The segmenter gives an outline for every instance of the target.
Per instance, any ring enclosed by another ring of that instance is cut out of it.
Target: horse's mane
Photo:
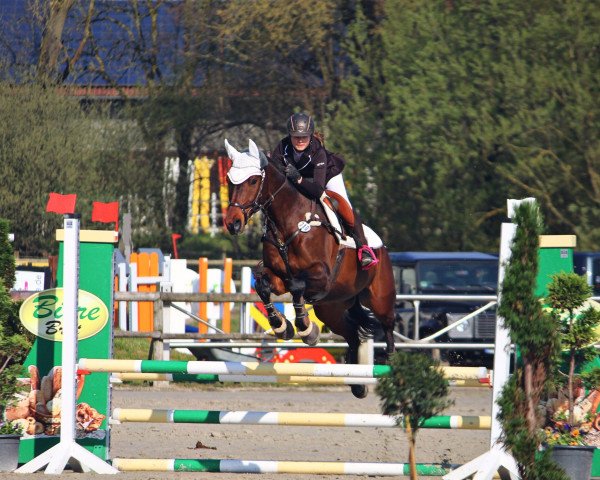
[[[284,166],[282,162],[278,162],[272,159],[271,156],[266,156],[268,163],[269,164],[274,167],[277,171],[284,175],[285,175],[284,168]]]

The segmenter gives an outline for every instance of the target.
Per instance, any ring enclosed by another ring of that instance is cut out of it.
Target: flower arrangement
[[[572,426],[567,422],[566,418],[563,414],[563,419],[557,420],[551,425],[545,427],[544,432],[545,435],[543,443],[547,445],[587,445],[586,436],[590,431],[592,423],[588,422]]]
[[[569,403],[563,391],[558,392],[557,398],[551,398],[546,404],[547,421],[544,430],[544,444],[549,445],[597,445],[600,441],[600,415],[596,412],[600,403],[600,390],[595,388],[595,381],[591,389],[585,386],[590,385],[586,380],[590,373],[596,377],[600,372],[600,368],[596,368],[587,374],[583,374],[582,384],[576,388],[576,396],[573,411],[573,420],[569,422]]]
[[[585,373],[577,373],[577,367],[593,359],[597,355],[593,345],[597,339],[597,329],[600,324],[600,311],[588,300],[592,293],[584,277],[571,273],[560,273],[552,276],[547,300],[552,313],[560,326],[560,336],[562,353],[558,360],[554,381],[559,387],[553,397],[548,400],[545,405],[546,421],[544,429],[544,444],[549,445],[596,445],[600,439],[600,417],[597,413],[600,402],[600,368],[596,367]]]
[[[563,424],[557,424],[553,427],[548,427],[544,428],[545,436],[544,444],[548,445],[588,445],[584,438],[580,429],[576,427],[572,428],[566,423]]]

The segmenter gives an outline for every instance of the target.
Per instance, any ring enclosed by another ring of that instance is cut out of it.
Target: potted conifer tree
[[[409,454],[410,476],[411,480],[417,480],[416,447],[416,439],[418,431],[425,420],[441,412],[454,403],[447,398],[448,392],[448,384],[443,372],[439,367],[439,361],[435,360],[428,356],[418,353],[409,353],[402,351],[397,351],[390,358],[389,362],[391,369],[390,375],[380,378],[376,387],[376,392],[381,400],[381,409],[383,414],[395,416],[397,424],[405,428],[409,443]],[[437,474],[441,472],[423,472],[429,475]]]
[[[548,287],[547,302],[560,327],[560,339],[562,351],[566,354],[566,362],[556,362],[561,368],[557,369],[559,384],[562,377],[566,376],[566,407],[559,402],[558,408],[548,409],[550,423],[545,430],[546,434],[545,443],[552,448],[552,455],[556,462],[573,478],[589,479],[594,447],[587,445],[584,435],[590,428],[592,418],[597,412],[585,411],[580,404],[585,404],[585,399],[576,406],[575,381],[579,375],[575,372],[577,365],[589,360],[597,355],[593,345],[597,339],[597,328],[600,323],[600,311],[587,303],[592,294],[592,290],[583,276],[568,272],[562,272],[552,275],[552,280]],[[599,385],[593,385],[594,389]],[[575,407],[579,407],[576,413]]]
[[[15,277],[15,264],[14,257],[10,243],[8,239],[9,225],[7,221],[0,219],[0,471],[11,471],[17,468],[19,441],[24,428],[20,423],[5,421],[4,411],[16,401],[15,393],[20,389],[17,379],[23,375],[23,363],[31,346],[31,337],[22,327],[18,318],[18,304],[12,301],[8,291],[14,283]]]
[[[498,313],[509,333],[511,341],[518,350],[520,358],[506,383],[498,400],[500,408],[498,418],[502,426],[502,441],[517,463],[521,480],[568,480],[564,473],[551,458],[547,450],[539,451],[542,440],[539,427],[543,422],[539,410],[539,405],[548,386],[555,359],[559,351],[560,342],[556,333],[559,327],[555,317],[544,311],[540,297],[535,294],[539,263],[538,256],[539,238],[544,228],[539,208],[536,203],[523,202],[515,210],[514,221],[517,227],[511,247],[511,256],[507,264],[501,290],[502,295]]]
[[[547,298],[541,298],[535,294],[537,277],[539,268],[538,261],[539,236],[542,232],[543,224],[538,205],[524,202],[516,210],[514,218],[517,228],[502,288],[502,299],[498,311],[509,331],[511,340],[518,352],[518,361],[498,400],[500,411],[498,416],[503,428],[502,440],[517,462],[522,480],[587,480],[590,476],[591,455],[589,451],[576,445],[571,445],[572,453],[583,454],[584,458],[558,465],[552,448],[542,448],[553,443],[541,432],[545,422],[544,397],[553,384],[557,384],[555,375],[560,358],[561,348],[569,351],[568,370],[568,384],[572,390],[575,358],[580,347],[592,343],[594,326],[598,324],[597,314],[588,309],[576,322],[578,311],[590,294],[584,279],[572,273],[555,273],[549,286]]]

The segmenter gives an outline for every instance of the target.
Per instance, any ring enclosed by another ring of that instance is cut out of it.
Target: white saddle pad
[[[328,219],[330,223],[336,230],[335,234],[340,244],[355,249],[356,245],[354,239],[347,235],[345,239],[341,238],[337,231],[343,231],[336,213],[322,202],[324,208]],[[363,228],[368,245],[374,249],[383,247],[383,243],[380,237],[369,227],[363,224]]]

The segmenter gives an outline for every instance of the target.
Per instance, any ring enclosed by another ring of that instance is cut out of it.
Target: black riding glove
[[[292,164],[288,163],[285,167],[285,173],[287,178],[294,183],[298,183],[298,181],[301,177],[300,173]]]

